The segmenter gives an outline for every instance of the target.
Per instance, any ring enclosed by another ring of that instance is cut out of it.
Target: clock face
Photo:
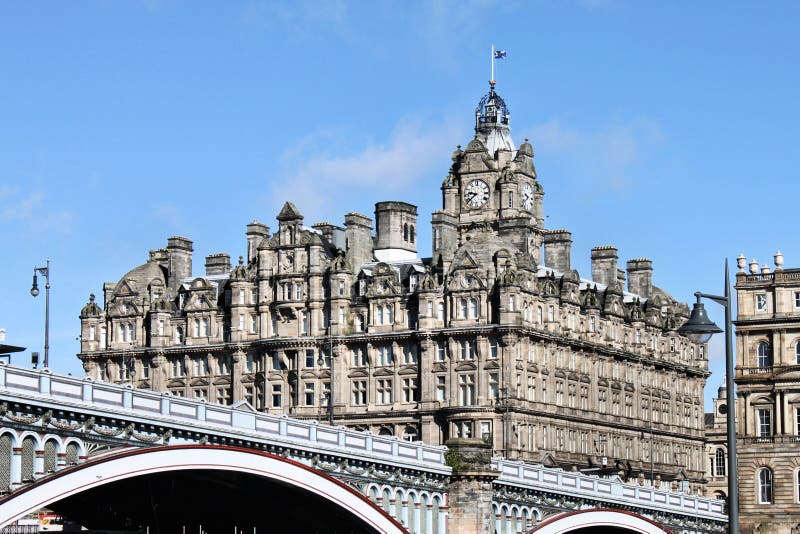
[[[464,193],[464,198],[466,203],[469,207],[476,208],[483,206],[488,201],[489,195],[489,187],[484,181],[476,179],[470,182],[467,186]]]
[[[530,184],[524,184],[522,191],[522,205],[525,210],[530,210],[532,206],[533,198],[533,193]]]

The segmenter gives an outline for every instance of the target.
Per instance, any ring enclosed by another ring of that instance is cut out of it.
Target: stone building
[[[707,481],[706,490],[707,495],[723,500],[727,499],[728,487],[728,466],[727,433],[727,412],[728,408],[726,388],[724,384],[718,388],[717,395],[713,400],[713,412],[705,413],[706,463],[706,469],[705,476]]]
[[[591,280],[571,268],[571,232],[544,228],[543,189],[535,168],[533,147],[527,140],[517,147],[512,140],[507,106],[492,85],[475,110],[475,137],[452,154],[452,163],[441,186],[442,209],[432,213],[432,250],[429,258],[418,255],[418,208],[405,202],[378,202],[373,219],[358,213],[346,213],[342,226],[324,222],[307,227],[298,208],[288,201],[277,216],[277,230],[255,221],[246,227],[246,251],[232,267],[228,253],[207,256],[204,276],[192,272],[192,241],[182,237],[169,238],[166,247],[152,252],[147,262],[105,286],[102,307],[92,297],[81,313],[81,360],[89,376],[224,403],[246,401],[258,410],[326,420],[349,427],[437,444],[452,438],[481,437],[491,443],[496,454],[593,472],[621,472],[623,476],[670,481],[675,487],[698,489],[704,482],[704,459],[702,397],[707,371],[706,349],[675,332],[688,316],[688,307],[654,285],[652,261],[633,258],[620,270],[617,248],[602,245],[591,250]]]
[[[760,269],[757,261],[751,260],[748,273],[745,256],[739,256],[736,283],[738,316],[736,321],[737,447],[741,533],[800,533],[800,269],[783,269],[783,255],[778,252],[774,256],[775,268],[773,272],[765,263]]]

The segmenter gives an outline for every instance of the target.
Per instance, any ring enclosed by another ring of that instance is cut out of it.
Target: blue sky
[[[341,224],[345,212],[372,214],[376,200],[403,200],[419,205],[421,222],[440,206],[440,187],[455,147],[472,139],[473,109],[487,88],[491,44],[509,51],[497,68],[498,91],[509,104],[514,140],[531,139],[545,196],[546,226],[573,231],[573,265],[588,279],[590,247],[609,244],[619,247],[621,266],[629,258],[648,257],[654,261],[654,284],[691,303],[693,291],[723,292],[723,261],[742,253],[769,265],[777,248],[785,254],[786,267],[800,266],[800,245],[793,236],[799,130],[797,3],[584,1],[294,2],[203,2],[146,0],[0,3],[0,238],[4,252],[0,272],[4,285],[0,325],[8,330],[7,342],[42,351],[44,299],[29,296],[32,267],[52,259],[51,367],[60,372],[83,373],[77,359],[80,310],[91,292],[101,295],[103,281],[116,281],[174,234],[194,240],[195,273],[201,275],[206,254],[226,251],[234,258],[245,252],[245,225],[255,218],[273,227],[282,202],[292,199],[310,223],[326,220]],[[712,342],[709,394],[723,381],[722,336]],[[430,227],[420,231],[421,251],[429,256]],[[709,302],[711,318],[722,324],[722,309]]]

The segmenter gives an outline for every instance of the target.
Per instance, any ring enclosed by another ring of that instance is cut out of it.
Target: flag
[[[494,54],[494,58],[497,59],[502,59],[506,58],[507,54],[506,50],[495,50]]]

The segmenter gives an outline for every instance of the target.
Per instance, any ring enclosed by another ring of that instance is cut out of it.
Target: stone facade
[[[535,169],[533,148],[527,140],[516,148],[511,138],[508,108],[492,86],[475,111],[475,138],[452,154],[452,164],[442,184],[443,208],[432,214],[432,256],[418,257],[417,208],[404,202],[379,202],[375,210],[375,236],[371,217],[355,213],[345,214],[343,227],[324,222],[307,227],[297,207],[288,201],[278,215],[276,231],[256,221],[246,227],[247,251],[232,268],[226,254],[207,257],[205,275],[192,275],[192,241],[177,236],[116,283],[105,283],[102,309],[92,298],[81,313],[81,359],[88,374],[99,380],[131,381],[137,386],[227,404],[244,399],[258,410],[331,420],[336,424],[438,444],[453,438],[481,438],[492,444],[495,454],[597,473],[620,472],[624,477],[666,480],[683,489],[701,489],[704,479],[703,418],[701,402],[707,371],[706,346],[693,344],[675,331],[688,317],[688,307],[654,285],[652,262],[646,259],[629,260],[627,273],[618,268],[618,249],[606,245],[592,250],[591,280],[582,278],[571,266],[571,233],[544,229],[543,188]]]
[[[744,257],[739,257],[736,281],[738,316],[736,322],[736,353],[738,477],[741,533],[800,533],[800,410],[800,269],[783,269],[783,255],[776,252],[774,273],[766,264],[760,267],[754,259],[748,266]]]
[[[715,497],[722,500],[726,499],[728,491],[728,461],[729,457],[727,447],[727,414],[728,406],[725,385],[718,388],[717,397],[713,398],[714,411],[705,414],[706,460],[706,478],[708,482],[706,488],[707,495]]]

